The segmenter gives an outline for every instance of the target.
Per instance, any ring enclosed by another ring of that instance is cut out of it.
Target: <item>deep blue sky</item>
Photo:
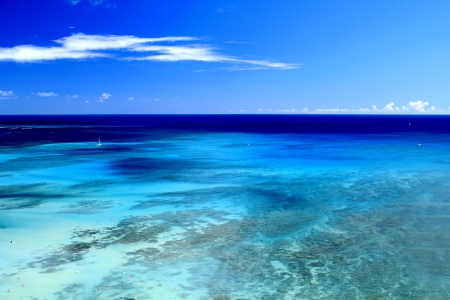
[[[450,1],[363,1],[241,0],[237,1],[141,0],[1,0],[0,7],[0,114],[65,113],[450,113],[450,76]],[[142,40],[168,37],[172,39],[158,40]]]

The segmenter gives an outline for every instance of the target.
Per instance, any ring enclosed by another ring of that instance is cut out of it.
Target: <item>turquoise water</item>
[[[334,134],[316,133],[259,133],[156,130],[137,128],[132,130],[95,128],[95,138],[86,141],[24,140],[17,139],[0,147],[0,258],[0,299],[371,299],[450,299],[450,136],[437,133]],[[96,135],[102,136],[102,146],[96,147]],[[113,133],[123,139],[106,138]]]

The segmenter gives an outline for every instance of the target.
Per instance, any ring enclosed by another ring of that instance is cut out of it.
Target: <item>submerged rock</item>
[[[88,243],[74,243],[76,244],[67,245],[62,248],[65,250],[71,253],[77,253],[89,250],[91,247],[92,246]]]

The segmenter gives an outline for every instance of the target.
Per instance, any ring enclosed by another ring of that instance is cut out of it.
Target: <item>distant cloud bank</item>
[[[269,110],[258,109],[258,113],[275,113],[306,114],[352,114],[422,114],[446,114],[450,113],[450,106],[448,111],[442,109],[438,109],[434,106],[427,107],[431,104],[419,100],[415,102],[410,102],[405,106],[395,106],[395,102],[390,102],[380,109],[373,105],[371,109],[367,108],[352,109],[346,108],[320,108],[311,110],[306,107],[302,109],[298,110],[294,109],[285,109],[277,110],[267,109]]]
[[[151,38],[141,38],[129,35],[124,36],[112,35],[86,35],[82,33],[78,33],[71,36],[53,40],[60,46],[50,46],[46,47],[30,45],[21,45],[9,48],[0,48],[0,61],[26,62],[30,63],[64,59],[81,60],[99,58],[104,58],[117,59],[129,61],[151,61],[168,62],[191,61],[225,63],[240,65],[252,65],[262,69],[289,69],[298,68],[298,65],[278,62],[274,62],[267,60],[251,60],[228,56],[216,52],[214,47],[206,44],[198,44],[199,38],[186,36]],[[197,44],[192,44],[174,45],[175,42],[191,42],[197,40]],[[139,53],[153,53],[150,55],[138,56]],[[119,56],[125,52],[126,56]],[[163,45],[160,43],[172,43]],[[159,42],[159,46],[154,44]]]

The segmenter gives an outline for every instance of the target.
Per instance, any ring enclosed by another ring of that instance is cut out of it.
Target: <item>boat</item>
[[[100,138],[98,138],[98,144],[97,142],[96,146],[101,146]]]

